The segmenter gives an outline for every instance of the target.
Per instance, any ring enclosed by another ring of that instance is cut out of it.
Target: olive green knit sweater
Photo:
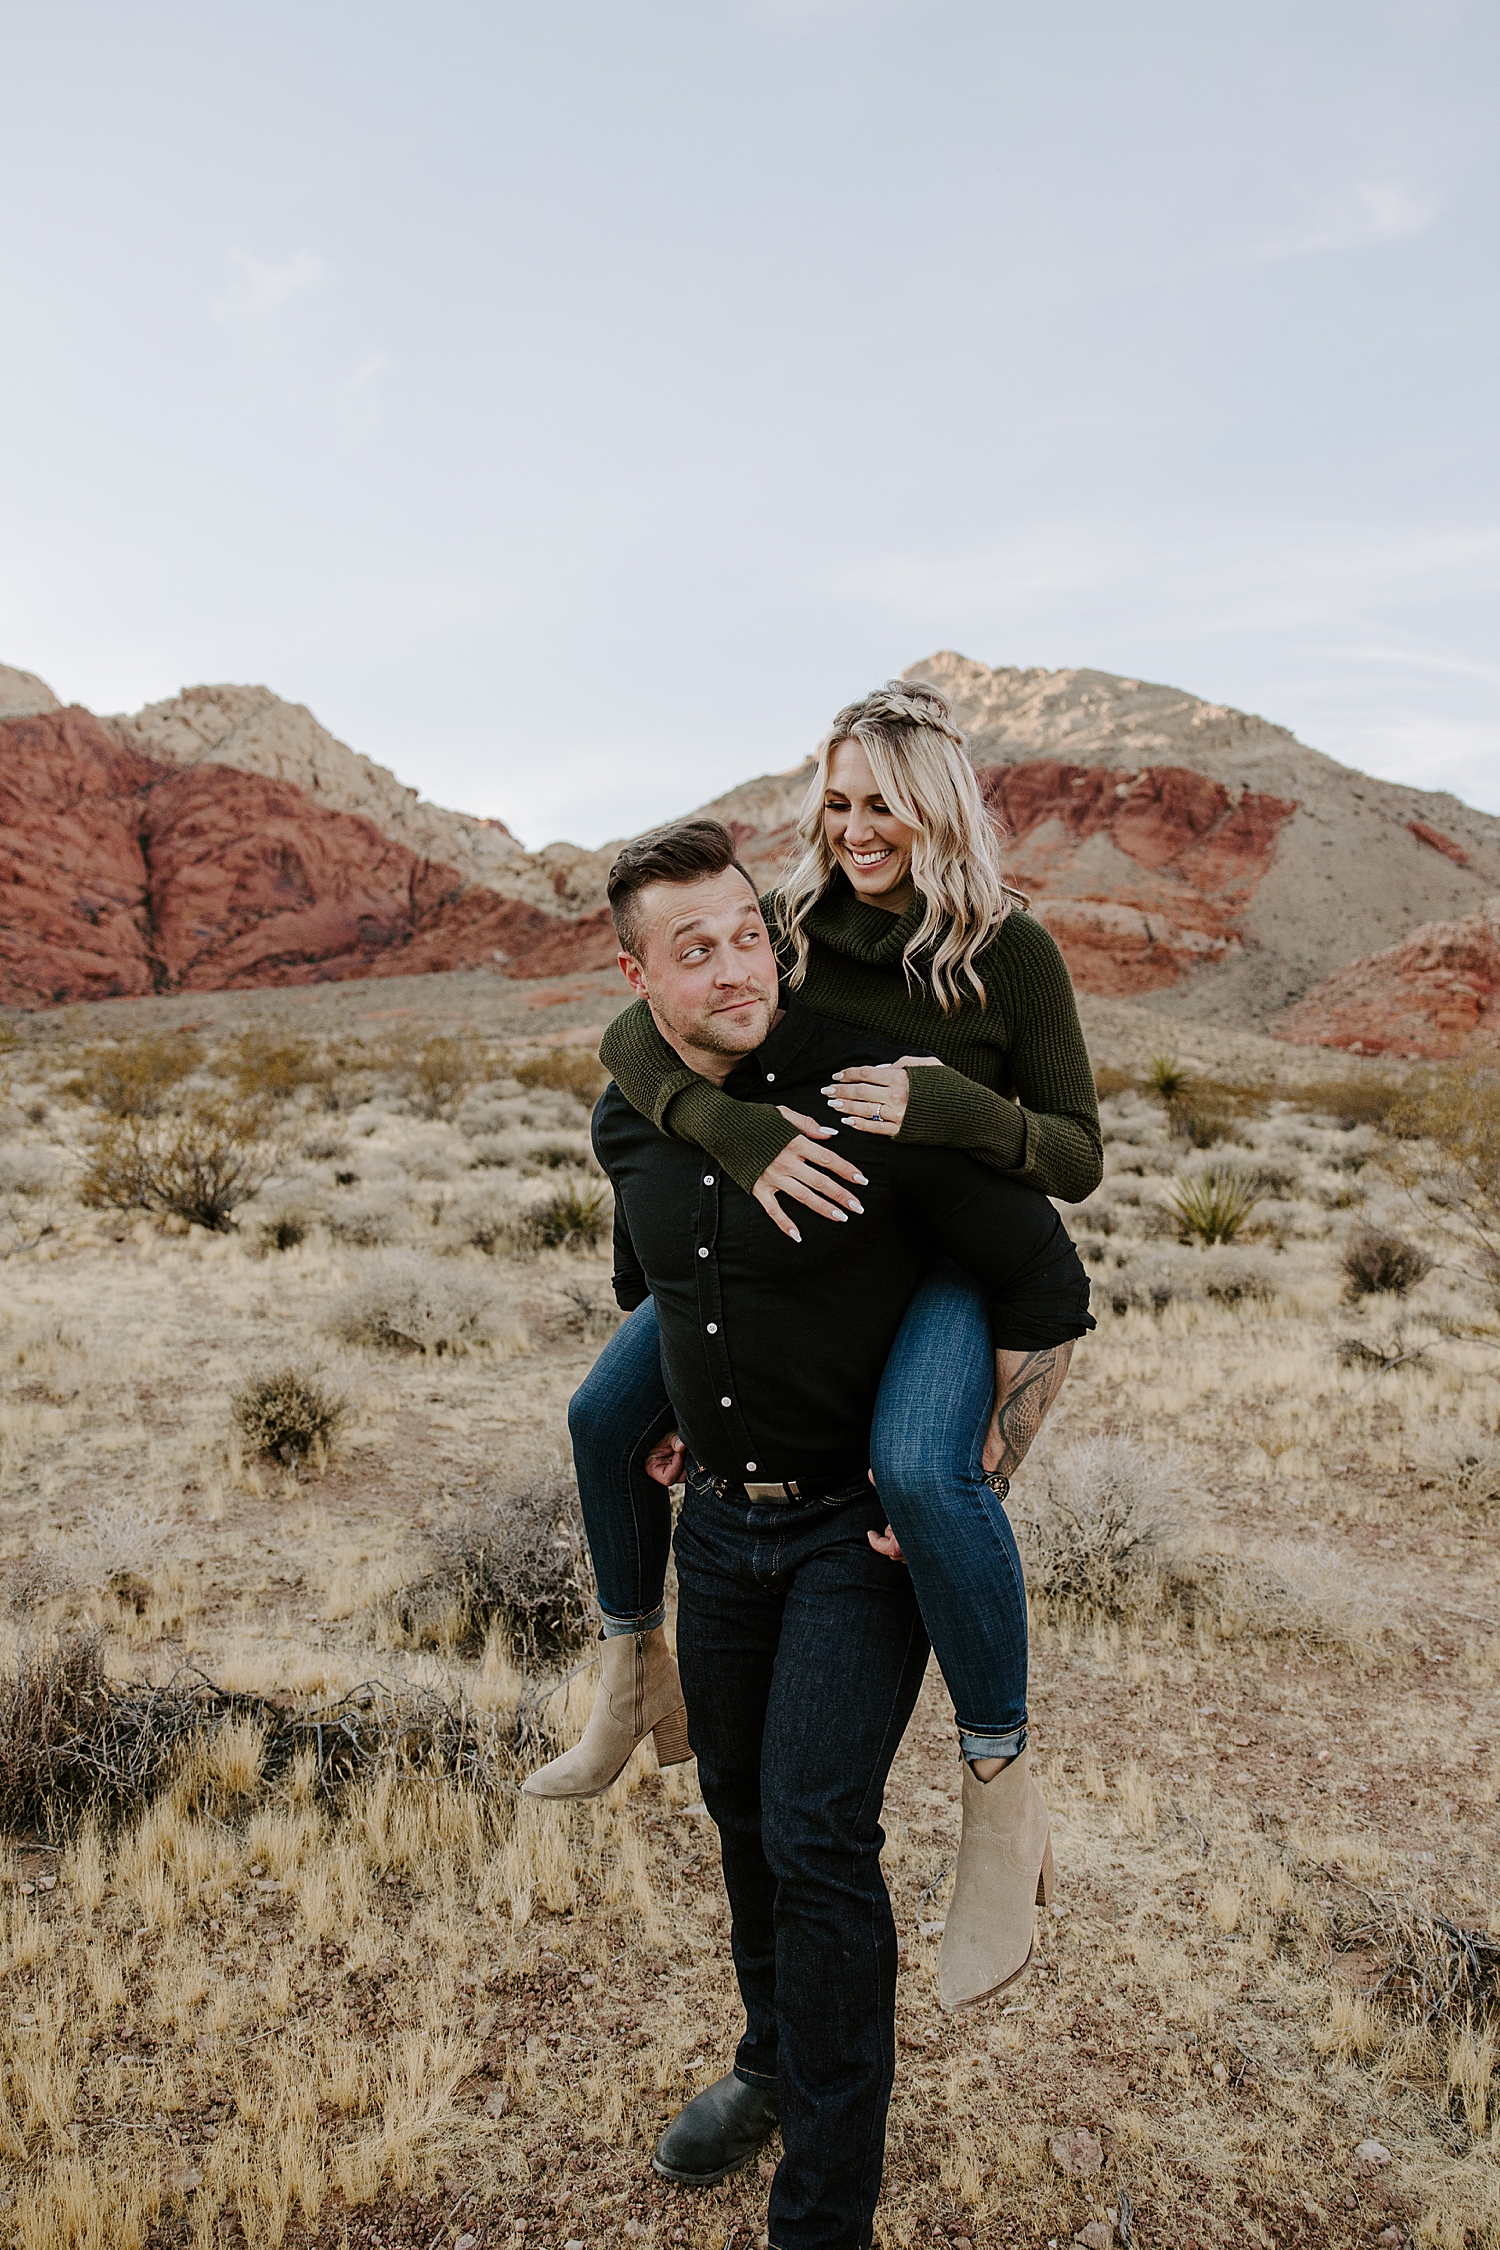
[[[900,917],[858,900],[840,872],[805,923],[810,939],[807,975],[797,997],[814,1011],[902,1043],[910,1054],[937,1054],[944,1067],[913,1069],[900,1141],[958,1148],[1060,1200],[1077,1203],[1091,1194],[1102,1176],[1102,1145],[1094,1083],[1066,967],[1054,940],[1030,913],[1013,911],[975,961],[987,999],[968,995],[947,1015],[923,982],[907,983],[901,952],[921,920],[920,900]],[[770,1104],[737,1101],[688,1069],[659,1033],[645,1002],[635,1002],[608,1026],[600,1057],[631,1104],[666,1132],[706,1149],[747,1192],[797,1132]],[[777,929],[775,893],[761,902],[773,936]]]

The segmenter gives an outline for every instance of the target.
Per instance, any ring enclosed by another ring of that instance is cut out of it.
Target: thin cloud
[[[283,261],[266,260],[237,249],[230,254],[231,273],[224,286],[207,300],[211,316],[221,328],[244,335],[264,334],[290,307],[324,290],[332,280],[332,270],[324,259],[304,249]]]
[[[1305,256],[1351,250],[1410,238],[1430,227],[1441,209],[1437,198],[1412,192],[1400,182],[1363,182],[1348,194],[1323,199],[1304,222],[1271,235],[1239,252],[1232,262],[1262,264]]]
[[[385,403],[382,391],[382,379],[390,364],[385,356],[377,352],[370,354],[357,365],[337,388],[334,401],[335,423],[345,447],[356,448],[371,439],[384,417]]]

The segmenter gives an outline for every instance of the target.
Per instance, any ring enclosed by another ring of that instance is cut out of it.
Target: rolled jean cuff
[[[968,1762],[980,1759],[1000,1758],[1007,1759],[1015,1757],[1027,1746],[1027,1726],[1023,1724],[1004,1733],[981,1733],[958,1727],[962,1757]]]
[[[663,1625],[665,1620],[665,1601],[650,1611],[631,1616],[612,1615],[600,1609],[602,1631],[605,1638],[632,1636],[649,1632]]]
[[[775,2092],[778,2088],[779,2081],[776,2075],[759,2072],[735,2062],[732,2074],[738,2081],[757,2089]]]

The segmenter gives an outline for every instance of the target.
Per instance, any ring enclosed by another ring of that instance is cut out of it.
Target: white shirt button
[[[699,1247],[698,1254],[700,1258],[705,1259],[710,1255],[707,1247]]]
[[[705,1174],[703,1184],[710,1186],[714,1185],[714,1176]]]
[[[731,1406],[732,1402],[730,1397],[726,1396],[721,1398],[721,1406],[727,1408]]]
[[[751,1460],[746,1462],[745,1466],[747,1471],[753,1473],[756,1469],[757,1465],[755,1461]]]
[[[710,1335],[717,1334],[718,1330],[718,1324],[710,1322],[707,1326],[707,1331]]]
[[[774,1072],[766,1072],[766,1083],[774,1083],[776,1075]]]

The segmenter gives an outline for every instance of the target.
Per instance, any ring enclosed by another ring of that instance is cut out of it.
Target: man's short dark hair
[[[654,884],[685,884],[736,869],[755,892],[752,879],[737,857],[734,840],[729,829],[717,820],[701,818],[679,821],[648,832],[624,846],[611,867],[607,883],[607,897],[621,947],[635,958],[640,959],[641,924],[635,901],[641,891]]]

